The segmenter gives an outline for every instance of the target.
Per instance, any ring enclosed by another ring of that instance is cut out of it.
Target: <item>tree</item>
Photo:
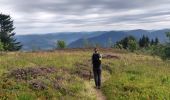
[[[137,41],[133,40],[129,40],[128,43],[128,49],[132,52],[133,52],[137,49],[138,45]]]
[[[164,50],[164,58],[166,59],[170,59],[170,46],[166,46]]]
[[[133,51],[137,49],[138,45],[137,41],[136,40],[133,36],[128,36],[130,37],[126,37],[120,41],[116,42],[115,47],[118,48],[123,49],[121,48],[126,49],[127,49],[133,52]]]
[[[170,59],[170,32],[168,32],[166,33],[169,40],[164,50],[165,59]]]
[[[153,39],[152,39],[150,43],[150,45],[154,45],[155,43]]]
[[[149,47],[150,43],[150,41],[149,37],[146,36],[145,45],[145,47]]]
[[[155,43],[153,44],[158,45],[159,44],[159,40],[156,36],[155,41]]]
[[[143,48],[149,47],[150,43],[150,41],[148,37],[143,35],[143,37],[139,39],[139,46]]]
[[[159,39],[157,38],[156,37],[154,41],[153,38],[150,42],[151,47],[153,45],[158,45],[159,43]]]
[[[166,35],[167,36],[169,40],[167,44],[170,45],[170,32],[167,32]]]
[[[57,43],[57,48],[61,49],[66,48],[66,44],[65,41],[61,40],[58,40]]]
[[[170,59],[170,32],[168,32],[166,33],[169,40],[166,44],[163,45],[159,44],[157,45],[153,52],[154,54],[159,56],[163,59]]]
[[[122,44],[121,44],[117,42],[114,46],[114,47],[119,49],[123,49],[123,48]]]
[[[13,22],[13,21],[9,15],[0,14],[0,40],[2,41],[0,41],[3,45],[3,49],[6,51],[17,51],[21,49],[22,48],[22,44],[21,46],[20,42],[16,42],[16,39],[14,37],[15,33],[13,32],[15,28],[14,29]]]

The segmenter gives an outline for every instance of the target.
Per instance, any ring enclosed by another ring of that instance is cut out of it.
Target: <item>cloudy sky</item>
[[[16,28],[15,31],[18,34],[47,33],[53,32],[70,31],[91,31],[114,30],[119,30],[142,29],[155,29],[170,28],[170,0],[0,0],[0,11],[4,14],[10,14],[14,20],[14,24]]]

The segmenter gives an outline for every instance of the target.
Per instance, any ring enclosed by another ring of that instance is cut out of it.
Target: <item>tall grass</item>
[[[128,54],[123,54],[121,60],[115,60],[111,62],[112,70],[115,72],[111,74],[111,78],[105,82],[103,87],[102,89],[108,100],[169,100],[170,98],[170,64],[169,62],[165,62],[158,58],[145,55],[138,55],[130,53]]]
[[[37,99],[41,100],[50,99],[48,100],[56,99],[73,100],[81,99],[90,100],[96,100],[96,95],[93,89],[94,84],[84,79],[76,74],[73,74],[75,70],[77,70],[76,64],[80,64],[80,67],[91,67],[91,58],[92,50],[83,50],[61,50],[50,52],[13,52],[4,54],[0,56],[0,99],[7,100],[5,99],[28,100],[33,100]],[[101,89],[104,94],[108,100],[132,100],[137,99],[146,100],[166,100],[170,99],[170,62],[166,61],[162,61],[160,58],[147,55],[131,53],[124,51],[108,49],[102,49],[101,52],[103,54],[109,54],[119,56],[120,59],[102,59],[103,69],[103,74],[102,78],[104,82]],[[32,89],[29,85],[30,81],[25,81],[19,80],[19,81],[14,78],[9,78],[8,75],[11,70],[18,68],[26,68],[29,67],[54,67],[58,69],[64,68],[67,71],[62,71],[55,73],[49,74],[45,76],[41,76],[36,79],[31,80],[30,82],[39,80],[45,84],[46,84],[46,89],[41,91]],[[57,77],[61,78],[59,89],[54,88],[54,82]]]

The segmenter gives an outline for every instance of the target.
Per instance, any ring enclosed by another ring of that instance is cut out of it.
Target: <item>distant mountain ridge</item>
[[[133,36],[138,40],[144,35],[150,37],[148,38],[153,39],[158,38],[160,42],[161,43],[165,43],[167,40],[166,34],[164,33],[169,32],[170,32],[170,29],[159,30],[153,31],[144,30],[138,29],[138,30],[122,31],[110,31],[95,37],[87,38],[86,41],[88,41],[90,45],[98,44],[102,47],[107,47],[111,44],[108,43],[111,41],[113,45],[118,41],[119,41],[125,37],[129,36]],[[83,47],[84,43],[83,42],[84,39],[82,38],[80,39],[79,39],[73,42],[68,45],[69,48],[78,48]]]
[[[165,32],[170,32],[170,29],[166,29],[150,31],[146,30],[139,29],[135,30],[119,31],[104,31],[86,32],[67,32],[55,33],[41,34],[37,35],[33,34],[34,35],[16,35],[17,40],[21,42],[23,45],[23,50],[27,50],[38,49],[45,50],[52,49],[56,47],[56,41],[59,40],[64,40],[70,49],[71,48],[79,48],[84,46],[84,42],[87,41],[91,44],[97,44],[103,47],[108,47],[110,41],[114,44],[125,37],[130,36],[130,35],[135,37],[137,39],[141,38],[143,35],[147,36],[151,39],[155,39],[157,37],[160,41],[161,43],[165,43],[167,40]]]
[[[17,35],[15,36],[17,40],[21,42],[23,46],[22,50],[29,50],[27,51],[34,49],[38,49],[45,50],[52,49],[56,47],[56,44],[57,40],[63,40],[65,41],[67,45],[74,41],[83,37],[89,38],[95,36],[99,35],[105,32],[103,31],[97,32],[97,31],[95,32],[72,32],[66,33],[68,32],[56,33],[40,34],[24,35]],[[94,33],[96,34],[91,34]]]
[[[84,39],[85,38],[78,39],[78,40],[71,43],[70,43],[68,47],[71,48],[78,48],[76,47],[80,48],[84,46],[84,41],[88,41],[89,44],[93,44],[93,45],[97,44],[103,47],[107,47],[107,45],[109,41],[107,40],[111,39],[112,42],[115,42],[123,38],[124,37],[128,36],[127,35],[125,32],[121,31],[109,31],[111,32],[107,32],[98,36],[93,37]],[[114,32],[114,37],[113,35]]]

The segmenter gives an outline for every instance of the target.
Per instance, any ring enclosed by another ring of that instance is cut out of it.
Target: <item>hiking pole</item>
[[[90,69],[89,74],[90,72],[89,78],[89,82],[91,78],[91,73],[92,73]]]

